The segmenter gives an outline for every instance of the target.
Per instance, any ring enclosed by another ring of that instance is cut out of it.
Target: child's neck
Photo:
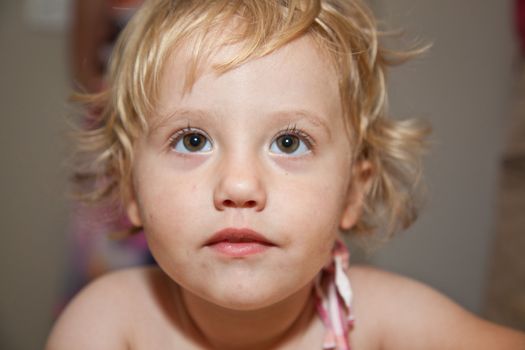
[[[223,308],[200,298],[181,288],[177,288],[180,296],[179,312],[184,313],[191,325],[192,333],[197,334],[204,344],[214,349],[223,349],[227,350],[246,349],[256,350],[261,349],[291,348],[296,349],[292,344],[301,340],[308,330],[315,326],[313,322],[316,318],[315,306],[311,301],[311,283],[298,292],[278,303],[260,310],[252,311],[240,311]]]

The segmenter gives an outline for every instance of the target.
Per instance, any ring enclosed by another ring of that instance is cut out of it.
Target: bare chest
[[[210,346],[206,340],[195,328],[190,320],[165,313],[159,313],[159,310],[152,311],[150,310],[149,314],[143,312],[141,319],[136,318],[126,335],[127,343],[127,349],[134,350],[166,349],[173,350],[208,350],[217,349],[217,347]],[[306,349],[319,350],[323,349],[323,343],[325,335],[325,329],[320,319],[315,318],[310,326],[299,332],[294,332],[288,335],[275,344],[270,346],[266,345],[259,347],[249,346],[250,350],[287,350]],[[136,315],[140,317],[140,313],[136,313]]]
[[[211,350],[214,348],[209,346],[201,336],[190,328],[184,326],[180,321],[161,319],[156,321],[144,321],[139,323],[140,327],[127,335],[128,342],[128,349],[133,350],[167,349],[172,350]],[[302,334],[294,335],[270,348],[266,347],[263,350],[295,350],[299,349],[316,350],[322,350],[326,329],[319,319],[313,325]],[[357,327],[350,332],[350,340],[353,350],[375,350],[379,349],[376,342],[371,339],[367,341],[360,329]]]

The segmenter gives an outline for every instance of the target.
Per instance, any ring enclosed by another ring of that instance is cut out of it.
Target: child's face
[[[349,228],[359,214],[362,182],[354,180],[356,168],[352,163],[351,144],[345,132],[338,88],[338,78],[326,59],[318,54],[310,38],[304,37],[261,59],[251,61],[222,75],[217,75],[210,69],[199,78],[189,93],[183,94],[185,70],[189,55],[181,50],[167,65],[161,86],[159,115],[150,118],[151,130],[140,137],[135,146],[136,156],[133,167],[135,199],[128,205],[128,212],[134,224],[144,226],[150,248],[161,268],[175,281],[188,291],[215,304],[234,309],[256,309],[275,303],[306,287],[330,257],[331,249],[340,227]],[[225,244],[206,245],[214,234],[228,228],[253,230],[266,237],[273,245],[250,244],[240,245]],[[220,63],[236,50],[228,47],[212,58],[212,63]]]

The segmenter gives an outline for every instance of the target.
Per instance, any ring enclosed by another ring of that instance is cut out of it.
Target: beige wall
[[[422,116],[431,121],[434,128],[433,143],[426,161],[426,174],[429,190],[427,205],[419,222],[408,232],[378,252],[371,260],[380,266],[409,275],[432,285],[475,312],[481,310],[487,267],[487,256],[494,233],[494,216],[499,157],[502,147],[505,127],[510,117],[511,106],[512,64],[514,50],[511,1],[445,0],[378,0],[381,16],[395,28],[405,28],[409,37],[417,37],[435,44],[425,57],[394,72],[391,83],[392,109],[397,116]]]
[[[434,47],[426,57],[401,69],[393,75],[392,87],[393,109],[397,114],[406,116],[421,115],[431,120],[435,128],[434,145],[426,163],[430,193],[428,204],[419,224],[373,256],[372,262],[393,270],[418,278],[445,292],[470,309],[479,310],[493,224],[493,208],[498,155],[501,147],[504,124],[509,110],[509,93],[512,44],[509,29],[509,1],[441,0],[375,0],[387,21],[434,42]],[[64,33],[57,31],[42,32],[30,28],[22,17],[23,1],[3,0],[0,4],[0,101],[2,126],[0,130],[1,197],[0,212],[3,231],[0,244],[0,349],[41,349],[51,321],[51,309],[59,288],[64,266],[64,235],[67,219],[64,191],[65,175],[62,165],[65,146],[63,135],[64,102],[67,92],[64,46]]]
[[[62,165],[64,152],[63,131],[64,102],[67,93],[64,63],[64,34],[56,31],[42,32],[28,27],[22,15],[23,0],[2,0],[0,4],[0,110],[2,124],[0,128],[0,198],[1,232],[0,251],[0,349],[41,349],[51,321],[51,308],[58,293],[60,270],[63,265],[64,243],[63,237],[66,221],[64,190],[65,177]]]

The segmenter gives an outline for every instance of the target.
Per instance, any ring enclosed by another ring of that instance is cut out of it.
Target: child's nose
[[[222,211],[228,208],[240,208],[255,209],[257,212],[263,210],[266,204],[267,194],[261,179],[259,169],[254,162],[241,162],[230,161],[221,168],[218,173],[218,181],[214,193],[214,204],[217,209]]]

